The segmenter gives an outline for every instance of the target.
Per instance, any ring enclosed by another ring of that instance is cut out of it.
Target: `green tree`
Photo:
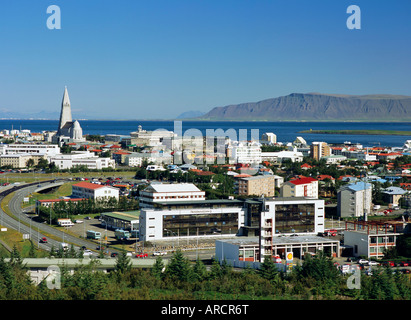
[[[174,280],[182,281],[186,281],[190,279],[191,273],[189,262],[187,258],[185,258],[181,250],[179,248],[173,255],[171,258],[169,263],[166,268],[166,275],[170,278]]]
[[[193,267],[193,273],[194,279],[200,282],[206,279],[207,277],[207,270],[205,265],[201,260],[197,259],[195,264]]]
[[[151,276],[152,274],[155,278],[160,279],[163,277],[164,265],[163,259],[161,257],[157,257],[152,269],[151,270]]]
[[[123,273],[127,272],[131,270],[131,261],[130,257],[127,256],[127,252],[124,250],[122,250],[120,254],[117,257],[115,268],[115,270],[119,273]]]
[[[279,274],[279,271],[276,265],[273,261],[270,256],[266,256],[268,257],[265,257],[263,262],[261,265],[259,273],[260,273],[261,277],[265,279],[270,281],[270,282],[275,280]]]

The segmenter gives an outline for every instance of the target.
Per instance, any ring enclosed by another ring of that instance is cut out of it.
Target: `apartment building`
[[[280,193],[281,197],[305,197],[317,199],[318,197],[318,180],[310,177],[301,177],[303,178],[294,179],[286,182],[282,185],[280,189]]]
[[[312,144],[310,147],[310,151],[311,157],[315,159],[316,160],[320,160],[322,157],[331,155],[331,149],[329,145],[325,142],[312,142]]]
[[[0,155],[0,166],[3,167],[9,167],[17,169],[23,168],[27,168],[27,164],[30,159],[33,160],[33,166],[37,165],[39,160],[42,159],[46,159],[46,156],[42,154],[3,154],[5,155]]]
[[[236,191],[238,195],[243,195],[248,196],[253,195],[260,196],[264,195],[266,197],[275,197],[275,186],[276,180],[274,175],[261,175],[259,176],[252,176],[248,177],[240,178],[236,181]]]
[[[366,213],[370,214],[372,205],[372,184],[360,181],[358,182],[343,186],[338,191],[337,195],[338,199],[337,212],[340,217],[363,217],[365,212]]]

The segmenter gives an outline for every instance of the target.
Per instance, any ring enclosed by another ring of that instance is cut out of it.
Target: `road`
[[[16,230],[23,234],[29,234],[33,243],[38,245],[39,248],[49,250],[54,246],[55,250],[59,248],[61,242],[65,242],[74,245],[75,249],[78,249],[83,246],[87,247],[89,249],[96,250],[97,245],[89,241],[75,237],[55,228],[50,226],[45,223],[40,223],[31,219],[34,215],[29,215],[24,212],[21,206],[23,199],[38,188],[37,184],[25,187],[24,187],[16,191],[13,197],[9,202],[8,207],[14,216],[13,218],[8,215],[0,208],[0,225]],[[40,243],[41,237],[46,237],[49,241],[46,243]],[[43,181],[42,186],[50,183],[46,182],[45,184]],[[5,191],[6,189],[0,190]]]

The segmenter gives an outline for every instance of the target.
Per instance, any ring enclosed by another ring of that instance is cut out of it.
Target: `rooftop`
[[[289,181],[289,182],[295,185],[307,184],[317,181],[316,179],[309,177],[305,177],[303,178],[292,180]]]
[[[93,183],[85,182],[81,182],[73,185],[74,186],[87,189],[91,189],[93,190],[101,188],[106,186]]]
[[[152,191],[149,189],[151,189],[155,192],[201,192],[201,190],[191,183],[187,183],[169,184],[164,184],[160,183],[162,184],[152,184],[143,191]]]
[[[272,239],[273,245],[290,244],[298,244],[305,243],[303,244],[314,243],[325,243],[338,242],[340,241],[328,238],[321,237],[313,235],[298,235],[294,236],[290,235],[282,235],[280,236],[274,236]],[[238,238],[229,239],[215,240],[228,243],[236,245],[259,245],[259,237],[236,237]]]

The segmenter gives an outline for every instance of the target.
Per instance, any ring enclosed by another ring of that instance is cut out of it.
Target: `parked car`
[[[115,257],[119,254],[115,252],[114,252],[112,254],[111,252],[111,257]]]
[[[395,263],[392,261],[387,261],[382,264],[390,267],[395,267]]]
[[[369,261],[365,259],[361,259],[357,262],[360,264],[367,264],[368,262]]]
[[[40,243],[47,243],[48,242],[46,237],[42,237],[40,240]]]
[[[148,254],[146,253],[138,253],[137,255],[136,253],[136,258],[144,258],[148,257]]]
[[[409,266],[408,262],[402,261],[400,262],[400,266],[404,267]]]
[[[375,261],[370,261],[369,260],[368,265],[372,266],[376,266],[380,264],[379,263]]]

